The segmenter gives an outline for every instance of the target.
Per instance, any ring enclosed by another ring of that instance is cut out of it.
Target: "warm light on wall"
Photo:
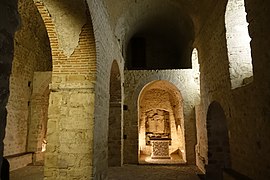
[[[233,89],[245,85],[247,81],[244,80],[253,76],[253,70],[251,53],[250,44],[251,39],[249,35],[248,28],[248,24],[246,20],[246,16],[244,0],[229,0],[227,6],[225,16],[225,20],[226,34],[228,54],[229,65],[229,69],[231,82],[231,88]],[[247,82],[252,82],[251,80]]]
[[[174,162],[185,162],[185,147],[184,132],[182,124],[184,124],[183,113],[183,103],[181,95],[179,91],[174,85],[166,81],[160,80],[147,84],[143,89],[138,100],[138,131],[139,149],[138,147],[139,161],[141,163],[159,163],[165,159],[166,159],[167,164],[171,157]],[[166,144],[167,142],[166,148],[162,146],[167,152],[165,157],[156,157],[154,153],[158,151],[156,148],[156,143]]]
[[[42,152],[45,152],[46,150],[47,141],[44,139],[43,138],[42,147]]]

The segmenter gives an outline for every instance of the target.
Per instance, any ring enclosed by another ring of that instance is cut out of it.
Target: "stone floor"
[[[152,159],[150,155],[149,156],[145,155],[141,155],[139,158],[139,164],[161,164],[159,165],[165,164],[169,164],[173,165],[174,164],[176,165],[185,164],[185,162],[179,155],[175,154],[171,154],[170,157],[172,158],[168,159]]]
[[[197,180],[201,179],[196,175],[201,173],[196,166],[175,166],[169,165],[171,166],[151,165],[126,165],[121,167],[115,167],[109,168],[109,180]],[[10,172],[10,180],[43,180],[43,166],[28,166],[14,171]]]

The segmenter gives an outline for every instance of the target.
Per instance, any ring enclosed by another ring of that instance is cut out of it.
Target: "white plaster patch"
[[[76,47],[78,46],[79,38],[80,33],[83,26],[86,22],[86,7],[87,9],[85,2],[81,0],[80,1],[76,0],[43,0],[43,1],[49,12],[55,24],[57,34],[60,48],[67,57],[70,57]]]

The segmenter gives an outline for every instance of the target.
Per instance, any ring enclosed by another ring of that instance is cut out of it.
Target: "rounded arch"
[[[116,60],[115,59],[112,63],[110,77],[110,91],[109,89],[110,97],[109,111],[108,130],[108,166],[121,166],[123,163],[123,154],[122,129],[123,125],[122,118],[122,98],[121,79],[120,70],[118,64]]]
[[[136,85],[135,89],[134,93],[135,92],[134,96],[130,97],[132,98],[132,101],[137,108],[137,101],[144,87],[148,84],[155,81],[159,80],[166,81],[171,84],[175,86],[176,82],[178,84],[177,89],[179,89],[179,93],[181,93],[181,96],[183,99],[184,104],[186,100],[186,97],[188,97],[188,92],[185,87],[181,82],[182,81],[181,77],[166,75],[159,75],[158,79],[156,75],[157,74],[154,74],[150,75],[145,78],[141,79],[139,83]]]
[[[226,117],[223,109],[221,105],[216,101],[215,101],[210,104],[210,105],[207,112],[207,125],[208,147],[208,164],[206,170],[207,177],[211,178],[211,177],[219,179],[223,178],[222,177],[222,170],[225,168],[229,168],[230,166],[230,154],[229,139],[227,123]]]
[[[183,101],[183,109],[185,124],[185,138],[188,139],[185,144],[186,148],[186,161],[189,163],[195,163],[195,152],[194,147],[196,143],[195,132],[193,121],[195,117],[192,109],[194,104],[197,102],[197,96],[193,96],[196,98],[191,98],[190,94],[192,91],[196,95],[193,88],[193,83],[186,83],[190,81],[189,77],[179,71],[178,70],[174,71],[179,74],[177,75],[170,73],[156,73],[156,71],[150,71],[147,75],[143,76],[138,75],[139,78],[134,81],[133,78],[134,74],[133,72],[129,73],[127,71],[125,76],[129,78],[125,80],[131,81],[125,90],[125,92],[128,91],[128,100],[125,100],[127,110],[124,110],[125,121],[124,126],[124,138],[126,138],[124,141],[124,163],[138,163],[138,129],[134,130],[133,126],[138,126],[138,113],[132,113],[137,112],[138,108],[138,104],[137,104],[140,93],[144,87],[144,86],[153,81],[159,80],[163,80],[167,81],[177,87],[181,94]],[[127,124],[126,119],[128,119],[128,123]],[[165,70],[161,72],[166,72]]]
[[[14,56],[10,81],[10,95],[7,108],[8,110],[8,121],[5,142],[5,155],[9,156],[27,153],[29,152],[34,153],[33,160],[35,164],[36,158],[36,154],[41,152],[41,146],[38,142],[45,131],[47,120],[47,114],[49,95],[48,85],[51,81],[51,75],[49,75],[49,81],[38,95],[34,93],[33,83],[35,78],[35,74],[38,72],[52,71],[52,59],[51,48],[47,30],[44,22],[37,8],[32,0],[18,0],[18,10],[21,20],[20,26],[14,37]],[[38,102],[40,108],[36,107],[37,111],[33,111],[32,107]],[[33,118],[32,114],[40,114]],[[43,156],[39,156],[39,160],[43,160]],[[33,102],[33,97],[36,97],[35,102]],[[16,160],[12,161],[12,163],[16,164]]]
[[[183,163],[186,161],[185,144],[184,124],[183,101],[182,97],[180,92],[175,85],[167,81],[163,80],[157,80],[149,83],[145,85],[143,89],[142,89],[138,98],[138,139],[139,143],[138,154],[139,163],[169,163],[167,164],[176,163]],[[159,143],[163,144],[166,150],[163,152],[159,151],[160,149],[155,147],[160,146]],[[165,153],[162,155],[160,154]]]

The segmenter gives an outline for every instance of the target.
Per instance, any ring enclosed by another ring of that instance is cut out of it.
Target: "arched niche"
[[[121,95],[121,79],[119,67],[116,60],[114,60],[112,64],[111,70],[110,81],[110,98],[109,113],[109,117],[108,138],[108,165],[111,166],[121,166],[123,162],[122,137],[122,111],[121,100],[122,102]]]
[[[14,57],[12,67],[12,73],[10,77],[10,97],[7,105],[8,115],[8,122],[6,131],[4,155],[11,159],[16,156],[22,156],[27,153],[34,153],[33,161],[40,160],[44,160],[42,155],[38,157],[36,155],[42,151],[42,141],[46,135],[46,126],[48,118],[48,112],[47,114],[49,97],[49,83],[51,82],[52,58],[50,43],[45,25],[37,8],[32,0],[18,0],[18,9],[20,16],[21,22],[14,38]],[[17,162],[18,158],[10,161],[15,164],[10,164],[14,169],[22,167],[28,163],[32,163],[32,157],[30,162]],[[45,75],[46,78],[37,79],[37,73],[49,72]],[[34,81],[38,82],[34,87]]]
[[[209,178],[222,179],[222,172],[224,168],[229,168],[230,166],[230,153],[229,140],[227,122],[225,114],[223,109],[219,103],[215,101],[210,104],[210,105],[208,109],[207,116],[207,125],[208,147],[208,163],[206,169],[206,176]]]
[[[164,80],[157,80],[159,81],[154,81],[146,85],[142,90],[139,96],[138,101],[138,148],[138,158],[140,164],[160,164],[158,163],[167,164],[177,164],[184,163],[186,159],[185,146],[184,126],[183,103],[182,97],[179,90],[175,86],[169,82]]]

